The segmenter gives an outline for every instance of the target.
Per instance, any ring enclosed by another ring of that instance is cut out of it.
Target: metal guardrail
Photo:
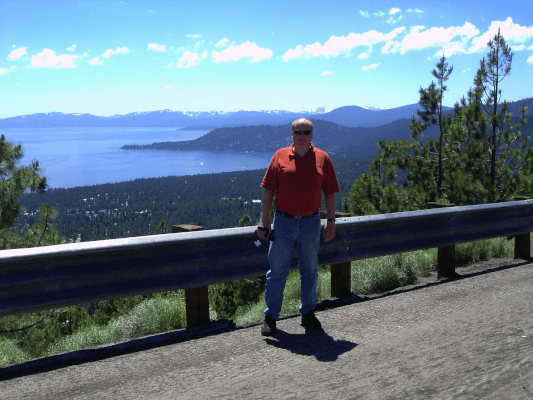
[[[218,283],[262,275],[268,270],[267,243],[263,242],[258,247],[254,235],[255,227],[246,227],[129,238],[0,251],[0,315],[14,314],[147,293],[185,288],[196,288]],[[448,246],[487,238],[527,234],[527,257],[529,257],[529,234],[533,229],[533,199],[505,203],[447,208],[337,219],[336,237],[330,242],[320,244],[319,264],[345,264],[355,260],[430,248]],[[297,266],[295,250],[293,264]]]

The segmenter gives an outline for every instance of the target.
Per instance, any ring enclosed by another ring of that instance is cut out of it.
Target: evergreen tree
[[[24,247],[30,247],[60,243],[62,239],[50,224],[57,216],[57,212],[50,208],[48,204],[40,207],[38,213],[38,223],[32,226],[26,226],[22,233],[13,229],[17,218],[21,212],[19,201],[21,197],[30,192],[44,193],[46,189],[46,178],[40,175],[42,171],[37,161],[33,161],[29,166],[22,167],[18,165],[23,156],[23,151],[21,145],[16,145],[6,140],[5,136],[1,134],[0,139],[0,249],[4,249]]]
[[[353,215],[370,215],[401,211],[406,211],[409,207],[409,203],[405,191],[398,187],[397,183],[398,173],[391,156],[391,149],[387,145],[391,142],[380,141],[381,149],[371,163],[367,172],[363,173],[353,184],[349,199],[347,198],[343,199],[343,211],[349,212]],[[407,140],[402,140],[401,144],[407,147]]]
[[[40,175],[42,171],[37,161],[33,161],[30,166],[22,167],[18,165],[23,155],[22,147],[6,140],[5,136],[1,134],[0,139],[0,250],[15,248],[33,247],[60,243],[62,239],[50,224],[57,216],[57,211],[46,204],[40,207],[37,216],[38,222],[30,226],[25,226],[22,231],[17,231],[14,227],[21,210],[18,202],[23,195],[30,192],[43,193],[46,189],[46,179]],[[52,321],[57,320],[57,309],[43,313],[33,313],[0,318],[0,337],[15,339],[33,355],[40,355],[37,343],[44,343],[39,337],[45,337],[51,340],[57,336],[58,328],[52,328]]]
[[[248,226],[248,225],[251,221],[251,219],[249,215],[248,214],[244,214],[242,218],[239,221],[239,227],[243,227]]]
[[[432,74],[437,80],[437,85],[433,81],[427,89],[420,89],[420,103],[425,110],[417,110],[418,115],[422,121],[413,119],[412,124],[417,124],[416,128],[412,125],[411,130],[418,133],[433,125],[438,125],[439,129],[439,139],[436,157],[437,157],[438,165],[435,181],[437,188],[437,194],[440,198],[443,190],[442,186],[444,181],[443,162],[443,157],[444,135],[446,128],[450,121],[449,116],[445,117],[443,114],[443,96],[448,87],[445,84],[453,70],[453,67],[449,67],[444,55],[437,64],[437,70],[433,69]],[[418,135],[415,140],[420,140]],[[420,142],[418,148],[422,147]]]
[[[526,146],[530,138],[523,138],[519,128],[527,122],[525,118],[527,111],[522,107],[519,122],[513,124],[507,101],[502,101],[502,91],[500,85],[503,80],[510,74],[513,55],[510,48],[506,43],[499,29],[497,34],[488,43],[489,51],[486,57],[482,59],[476,83],[485,96],[484,109],[489,119],[488,124],[490,135],[490,141],[488,145],[490,156],[490,174],[486,180],[485,185],[488,189],[488,202],[503,201],[509,199],[516,186],[521,186],[520,171],[528,168],[527,164],[531,162],[531,149]]]
[[[450,169],[448,165],[444,166],[442,162],[450,160],[447,156],[447,143],[446,134],[452,120],[450,116],[444,114],[443,99],[444,93],[447,89],[445,84],[454,68],[448,65],[443,55],[431,74],[437,79],[437,83],[433,82],[426,88],[419,88],[421,110],[417,111],[419,119],[413,117],[410,126],[412,141],[404,139],[392,142],[382,139],[379,143],[380,150],[369,167],[369,171],[363,174],[353,185],[350,196],[351,203],[348,207],[353,215],[362,215],[404,211],[425,206],[428,202],[443,201],[447,187],[446,171]],[[422,141],[423,132],[431,126],[439,126],[439,139]],[[405,181],[403,187],[398,186],[398,175]]]
[[[446,90],[445,83],[453,70],[442,56],[433,75],[438,80],[426,89],[420,89],[420,104],[424,109],[418,112],[419,119],[413,118],[410,126],[412,141],[402,140],[391,142],[384,140],[379,141],[380,151],[373,161],[368,172],[362,175],[353,185],[347,206],[354,215],[382,213],[409,210],[427,206],[427,202],[447,202],[460,205],[507,201],[519,194],[532,194],[530,176],[533,169],[533,150],[530,145],[531,136],[522,136],[520,128],[526,124],[527,107],[522,107],[518,118],[512,118],[507,101],[501,102],[501,81],[510,73],[512,54],[499,32],[488,44],[489,50],[488,56],[482,60],[474,80],[474,86],[462,100],[455,105],[452,115],[445,115],[442,106],[443,95]],[[439,140],[422,141],[422,132],[432,125],[439,125]]]
[[[167,233],[168,229],[165,223],[165,220],[163,219],[156,228],[156,230],[155,234],[163,234]]]

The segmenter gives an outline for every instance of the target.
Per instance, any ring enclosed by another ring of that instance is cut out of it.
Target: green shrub
[[[110,322],[108,326],[119,339],[126,339],[182,328],[186,325],[186,314],[184,296],[177,295],[170,297],[156,297],[144,301],[140,303],[129,312]]]
[[[31,358],[20,348],[16,341],[12,340],[0,339],[0,365],[5,366],[26,361]]]
[[[185,326],[186,320],[184,290],[179,291],[159,293],[150,298],[140,302],[130,311],[114,319],[106,326],[98,326],[94,325],[85,329],[81,329],[71,335],[63,337],[55,342],[47,348],[46,354],[56,354],[99,345],[108,344],[122,340],[181,328]]]
[[[119,338],[115,331],[106,326],[98,326],[94,325],[85,329],[81,329],[73,334],[64,337],[58,340],[49,346],[46,351],[47,355],[62,353],[100,345],[110,344],[119,340]]]
[[[403,253],[394,255],[356,261],[352,263],[352,291],[361,294],[368,294],[381,293],[392,290],[399,287],[416,283],[419,276],[426,276],[433,268],[432,266],[434,258],[430,252],[424,251],[414,251],[416,252]]]
[[[127,313],[143,301],[151,298],[154,296],[150,294],[146,295],[140,295],[101,301],[95,304],[94,320],[97,325],[105,326],[112,320],[117,318],[122,315]]]
[[[258,301],[264,291],[265,280],[263,276],[258,278],[240,280],[209,286],[209,300],[210,306],[218,318],[224,318],[233,319],[240,309],[248,307]]]
[[[493,258],[499,258],[512,257],[514,252],[514,240],[509,240],[506,238],[502,237],[500,238],[488,239],[474,242],[470,242],[456,245],[456,259],[458,265],[473,262],[484,261]]]

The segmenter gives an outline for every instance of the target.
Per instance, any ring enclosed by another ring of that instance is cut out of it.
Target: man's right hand
[[[266,224],[263,223],[261,227],[261,225],[258,226],[257,232],[257,236],[261,239],[266,239],[267,235],[266,235],[268,231],[269,236],[272,232],[271,228],[270,223]]]

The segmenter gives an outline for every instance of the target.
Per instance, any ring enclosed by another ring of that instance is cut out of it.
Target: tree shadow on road
[[[278,330],[272,338],[265,339],[265,343],[283,349],[290,350],[292,353],[307,356],[314,356],[318,361],[327,362],[332,362],[337,360],[340,355],[355,348],[358,344],[344,340],[335,340],[324,331],[308,331],[304,334],[293,334]]]

